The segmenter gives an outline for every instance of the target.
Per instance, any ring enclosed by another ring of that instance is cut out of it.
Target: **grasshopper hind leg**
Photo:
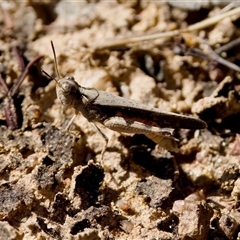
[[[105,120],[104,123],[105,126],[112,130],[124,133],[140,134],[144,134],[145,135],[156,143],[161,147],[165,149],[173,152],[177,152],[178,150],[177,141],[178,140],[173,137],[173,129],[165,128],[161,128],[153,126],[141,122],[130,120],[132,119],[127,119],[120,117],[112,117]]]

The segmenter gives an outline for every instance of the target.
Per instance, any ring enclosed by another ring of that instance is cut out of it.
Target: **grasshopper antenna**
[[[59,85],[58,80],[47,73],[46,71],[42,70],[41,70],[46,76],[52,80],[55,80],[56,84]]]
[[[53,41],[51,41],[51,46],[53,51],[54,59],[54,64],[55,70],[57,74],[58,79],[60,79],[60,76],[59,71],[57,65],[57,61],[56,54],[54,46]]]
[[[54,63],[55,71],[57,74],[58,79],[57,79],[48,74],[46,71],[42,70],[41,70],[46,76],[52,80],[55,80],[58,86],[59,82],[58,84],[58,80],[59,78],[60,80],[60,76],[57,65],[57,61],[56,54],[53,42],[51,40],[51,46],[53,51],[54,57]]]
[[[55,80],[57,83],[57,80],[45,71],[43,70],[41,70],[46,76],[52,80]]]

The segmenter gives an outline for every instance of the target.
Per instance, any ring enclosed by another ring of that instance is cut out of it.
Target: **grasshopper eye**
[[[69,75],[65,77],[67,79],[65,80],[73,81],[74,83],[75,80],[73,76]]]
[[[71,76],[67,76],[63,79],[64,80],[59,82],[61,86],[62,92],[63,90],[64,95],[68,95],[74,93],[78,91],[78,85],[74,79],[75,78]]]

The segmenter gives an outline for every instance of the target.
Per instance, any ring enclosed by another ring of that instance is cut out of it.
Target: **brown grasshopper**
[[[68,76],[61,78],[58,70],[55,49],[51,40],[52,51],[53,50],[55,70],[57,74],[58,80],[52,77],[44,71],[43,71],[47,76],[56,81],[56,87],[57,97],[64,106],[73,107],[75,110],[75,114],[69,122],[67,128],[69,127],[78,113],[81,112],[84,117],[92,124],[105,140],[105,145],[101,153],[101,160],[108,144],[108,138],[95,123],[100,123],[110,129],[121,133],[144,134],[162,147],[170,151],[176,152],[178,150],[177,145],[177,140],[173,136],[173,132],[175,128],[196,129],[203,129],[207,127],[207,124],[202,120],[191,117],[169,112],[161,111],[160,109],[148,106],[122,97],[116,96],[108,92],[102,91],[92,88],[85,88],[79,85],[75,80],[73,76]]]

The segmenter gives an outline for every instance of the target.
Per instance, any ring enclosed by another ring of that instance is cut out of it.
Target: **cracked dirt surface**
[[[186,31],[188,27],[207,19],[238,8],[238,5],[226,6],[210,2],[201,6],[201,1],[195,6],[178,6],[176,1],[163,2],[159,1],[82,1],[72,2],[47,0],[42,2],[32,1],[19,2],[3,0],[0,4],[0,74],[0,221],[0,239],[87,239],[222,239],[240,239],[240,134],[240,83],[239,66],[240,60],[238,39],[240,35],[239,26],[240,12],[225,17],[209,26],[193,31]],[[101,165],[100,154],[105,142],[89,122],[79,113],[68,131],[64,129],[74,113],[73,109],[63,108],[56,95],[56,82],[47,78],[40,69],[56,77],[50,40],[54,42],[61,77],[72,74],[80,85],[105,91],[164,110],[199,118],[207,122],[208,128],[204,130],[175,129],[174,136],[178,140],[179,150],[177,154],[160,150],[155,143],[143,135],[124,135],[99,126],[110,140]],[[139,36],[150,36],[157,33],[172,32],[181,29],[186,29],[179,34],[142,41],[132,39]],[[29,63],[24,81],[16,86]],[[113,41],[125,39],[120,45]]]

